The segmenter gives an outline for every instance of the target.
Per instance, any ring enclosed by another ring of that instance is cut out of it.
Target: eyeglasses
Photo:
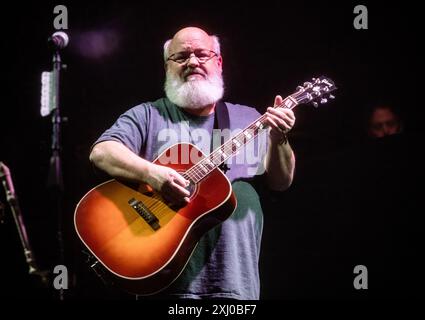
[[[191,57],[193,53],[196,59],[197,59],[199,63],[203,64],[205,63],[214,57],[219,55],[217,53],[211,50],[203,49],[197,49],[191,52],[185,51],[175,53],[168,57],[167,61],[171,60],[177,63],[182,64],[186,62],[191,58]]]

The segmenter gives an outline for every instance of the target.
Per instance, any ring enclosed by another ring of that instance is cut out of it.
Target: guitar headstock
[[[317,108],[319,104],[323,104],[327,103],[329,99],[334,99],[335,97],[330,93],[337,89],[333,81],[325,76],[322,76],[318,78],[313,78],[311,82],[305,82],[302,86],[298,86],[296,92],[290,96],[297,101],[297,104],[305,104],[312,103]]]

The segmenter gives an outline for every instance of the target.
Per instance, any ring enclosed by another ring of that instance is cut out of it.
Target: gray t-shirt
[[[211,230],[201,238],[188,264],[178,279],[162,293],[172,297],[199,299],[200,298],[227,298],[253,300],[259,299],[260,285],[258,265],[263,224],[263,215],[258,193],[250,182],[259,177],[264,171],[263,162],[267,146],[267,134],[261,133],[258,137],[246,145],[242,152],[227,161],[229,169],[225,174],[231,182],[238,204],[233,214],[220,225]],[[220,131],[214,130],[213,142],[211,142],[214,125],[214,114],[207,116],[195,116],[187,113],[173,104],[166,97],[153,102],[140,104],[121,115],[111,128],[105,131],[95,143],[110,140],[119,141],[146,160],[153,161],[166,149],[178,142],[188,142],[197,146],[206,154],[221,143],[220,133],[226,138],[242,130],[261,115],[254,108],[225,102],[229,113],[229,129]]]

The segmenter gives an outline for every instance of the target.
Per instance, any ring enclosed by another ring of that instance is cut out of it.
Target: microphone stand
[[[53,97],[55,108],[51,111],[52,127],[52,135],[51,154],[47,184],[51,192],[53,198],[54,208],[57,213],[57,237],[59,253],[59,260],[60,264],[64,265],[63,223],[63,179],[61,157],[61,124],[63,119],[60,113],[60,71],[65,67],[62,63],[58,48],[53,53],[53,71],[52,71],[54,83],[53,90]],[[59,299],[64,300],[64,293],[63,289],[59,289]]]

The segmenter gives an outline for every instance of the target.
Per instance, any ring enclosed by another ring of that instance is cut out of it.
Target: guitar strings
[[[259,134],[259,130],[268,127],[265,123],[266,115],[262,114],[259,118],[249,125],[243,130],[216,149],[208,156],[202,159],[186,171],[181,174],[189,179],[193,183],[198,183],[221,164],[236,153],[249,142]],[[305,94],[304,90],[291,94],[283,100],[281,104],[271,107],[275,109],[282,108],[293,109],[299,102],[299,96]],[[162,196],[154,190],[154,195],[152,198],[152,204],[146,206],[159,212],[156,214],[161,218],[161,212],[168,209],[169,207],[163,200]],[[253,135],[248,136],[244,133],[248,130],[253,130]],[[207,164],[213,163],[213,167],[212,169],[207,166]],[[234,141],[237,140],[240,144],[235,146]],[[204,169],[208,167],[207,172],[201,169],[201,164]],[[294,103],[287,104],[287,101],[290,101]],[[225,155],[222,159],[221,155]]]
[[[263,115],[252,123],[238,134],[230,139],[211,153],[210,155],[192,166],[191,168],[186,171],[189,177],[194,178],[192,177],[200,178],[197,182],[201,180],[208,174],[240,149],[240,146],[233,150],[233,145],[231,142],[230,149],[231,150],[230,155],[221,159],[217,165],[213,160],[212,163],[217,166],[205,173],[200,167],[202,165],[205,169],[205,162],[210,161],[211,157],[215,160],[214,158],[217,153],[228,147],[229,141],[234,141],[235,139],[240,142],[239,137],[241,135],[249,129],[253,129],[255,134],[253,138],[258,135],[258,131],[254,130],[260,127],[256,123],[260,122],[262,128],[268,127],[263,123],[266,117],[264,113]],[[275,109],[284,108],[291,109],[298,105],[301,100],[300,96],[307,94],[304,90],[299,90],[284,99],[281,104],[271,107]],[[247,144],[251,139],[245,140],[244,138],[242,145],[243,146]],[[287,104],[288,101],[291,101],[292,103]]]
[[[215,169],[232,155],[258,135],[258,131],[255,130],[260,127],[256,123],[260,122],[263,128],[267,127],[264,123],[266,116],[264,113],[263,115],[249,125],[243,130],[239,133],[227,141],[221,146],[216,149],[208,156],[204,158],[194,165],[189,169],[185,172],[196,184],[205,177],[210,172]],[[214,168],[209,170],[209,172],[204,172],[200,167],[201,165],[206,168],[206,163],[211,160],[211,156],[214,159],[211,161],[215,166]],[[291,108],[285,104],[287,100],[292,99],[292,96],[288,96],[282,103],[273,107],[274,109],[283,108]],[[223,153],[228,156],[221,160],[221,155],[218,155],[219,158],[215,158],[219,152],[226,148],[231,151],[230,155]],[[253,130],[254,134],[251,138],[247,139],[244,133],[248,130]],[[234,146],[233,142],[235,139],[240,142],[242,142],[240,146],[236,146],[235,151],[233,147]],[[219,160],[218,164],[213,160]],[[193,179],[193,178],[200,179],[197,181]],[[238,139],[242,136],[243,140]],[[295,102],[294,106],[297,104]]]
[[[198,183],[217,167],[258,135],[260,126],[258,123],[260,123],[262,128],[268,127],[264,123],[267,115],[263,114],[259,118],[249,125],[243,130],[216,149],[208,156],[202,159],[186,171],[181,174],[193,183]],[[156,216],[160,218],[163,216],[165,209],[168,213],[169,206],[164,201],[162,197],[158,192],[154,191],[154,195],[143,203],[148,209],[156,211]],[[284,103],[292,96],[289,96],[280,104],[272,108],[291,108]],[[253,135],[249,138],[243,133],[249,130],[253,130]],[[242,143],[234,148],[235,144],[233,143],[234,139]],[[208,162],[213,164],[213,168],[211,169],[206,165]],[[207,172],[206,172],[200,168],[201,165],[208,168]],[[225,156],[223,159],[219,153],[220,150]],[[223,149],[226,151],[230,150],[231,152],[227,153],[223,153]]]

